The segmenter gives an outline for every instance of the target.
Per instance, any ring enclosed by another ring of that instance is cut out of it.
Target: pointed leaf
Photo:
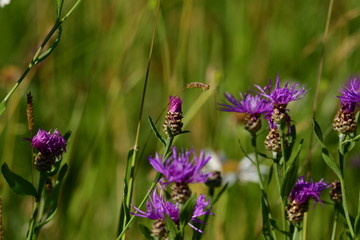
[[[151,128],[153,131],[156,137],[165,145],[166,145],[166,143],[164,139],[163,139],[161,135],[158,131],[154,123],[153,122],[151,117],[150,116],[148,117]]]
[[[9,186],[15,194],[22,195],[33,195],[31,196],[37,197],[37,192],[34,186],[28,181],[27,180],[11,171],[6,163],[4,163],[1,168],[2,173]]]
[[[333,158],[323,142],[323,137],[322,132],[318,123],[313,119],[314,129],[315,134],[319,141],[321,145],[322,151],[322,156],[325,162],[334,172],[339,178],[342,178],[342,176],[340,168]]]
[[[167,215],[165,215],[166,227],[166,228],[168,231],[168,235],[169,239],[173,239],[172,240],[176,239],[179,234],[179,231],[176,225],[172,219]]]
[[[179,214],[180,219],[180,223],[182,227],[187,225],[188,223],[191,219],[194,212],[195,207],[197,198],[196,194],[193,194],[186,202],[182,207],[180,211],[180,216]]]
[[[61,187],[65,176],[68,169],[68,165],[65,163],[61,168],[58,175],[55,185],[53,190],[49,196],[46,200],[46,205],[48,209],[48,213],[46,219],[45,218],[44,222],[40,223],[41,226],[38,227],[40,227],[44,225],[48,222],[54,217],[57,210],[58,205],[58,201]]]
[[[142,224],[139,224],[139,229],[142,234],[146,237],[146,239],[152,240],[156,239],[150,234],[152,234],[151,230],[149,228]]]
[[[289,195],[296,182],[299,165],[299,156],[302,148],[303,140],[303,138],[300,142],[300,144],[296,154],[289,162],[289,166],[288,166],[284,175],[284,177],[281,184],[281,195],[282,199],[286,199]]]
[[[68,141],[72,133],[72,132],[73,131],[69,130],[64,134],[63,138],[67,141]]]

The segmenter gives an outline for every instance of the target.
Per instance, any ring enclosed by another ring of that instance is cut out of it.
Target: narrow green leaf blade
[[[144,235],[145,238],[149,240],[154,240],[155,238],[150,234],[152,233],[150,229],[144,225],[143,224],[139,224],[139,228],[140,232]]]
[[[289,162],[289,165],[284,175],[284,177],[281,184],[281,195],[282,199],[286,199],[289,195],[291,191],[297,180],[297,176],[299,165],[299,156],[302,148],[303,140],[303,138],[300,142],[300,144],[296,154]]]
[[[181,226],[186,226],[187,224],[191,219],[194,212],[195,204],[196,206],[196,200],[197,198],[195,194],[193,194],[186,202],[183,206],[180,211],[180,222]]]
[[[34,186],[28,181],[27,180],[11,171],[6,163],[4,163],[1,168],[1,171],[3,175],[9,186],[15,194],[22,195],[31,195],[35,197],[37,196],[37,192]]]
[[[5,112],[6,108],[6,104],[3,100],[0,104],[0,116]]]
[[[178,234],[179,236],[179,231],[176,225],[172,219],[167,215],[165,215],[166,223],[166,228],[168,231],[168,235],[169,239],[173,239],[171,240],[177,239]]]
[[[156,137],[165,145],[166,145],[166,143],[164,139],[163,139],[161,135],[158,131],[154,123],[153,122],[151,117],[149,116],[148,118],[151,128],[153,131]]]

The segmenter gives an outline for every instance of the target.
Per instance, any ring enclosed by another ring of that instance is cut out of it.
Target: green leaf
[[[142,234],[146,237],[146,239],[152,240],[156,239],[150,234],[152,233],[150,229],[144,225],[143,224],[139,224],[139,229]]]
[[[6,102],[2,101],[0,104],[0,116],[5,112],[6,108]]]
[[[262,218],[262,223],[263,227],[262,231],[265,238],[265,239],[269,239],[272,240],[273,238],[271,234],[271,225],[269,220],[270,212],[269,206],[266,204],[266,200],[264,194],[267,194],[265,193],[264,192],[261,198],[261,202]]]
[[[32,183],[31,183],[25,179],[11,171],[6,163],[3,163],[3,164],[1,168],[2,173],[9,186],[15,194],[22,195],[30,195],[36,197],[37,197],[37,192],[35,188]]]
[[[197,199],[197,198],[196,194],[193,194],[186,202],[182,207],[180,211],[180,217],[179,215],[180,221],[180,226],[182,227],[186,226],[191,219],[194,212],[195,207]]]
[[[68,141],[72,133],[72,132],[73,131],[69,130],[64,134],[63,138],[67,141]]]
[[[166,228],[168,231],[168,236],[170,240],[172,240],[177,239],[180,234],[178,229],[176,225],[172,219],[167,215],[165,215],[165,220]]]
[[[323,136],[320,127],[317,122],[313,119],[314,126],[314,130],[315,134],[319,141],[321,145],[322,156],[325,162],[334,172],[341,180],[342,176],[340,168],[333,158],[323,142]]]
[[[283,200],[287,198],[289,195],[296,182],[299,165],[299,156],[302,148],[303,140],[303,138],[300,142],[300,144],[296,154],[289,162],[289,165],[285,172],[284,177],[281,184],[281,196]]]
[[[46,200],[46,201],[45,205],[48,212],[46,217],[44,221],[39,223],[35,228],[39,229],[51,220],[52,220],[56,213],[57,212],[58,202],[60,191],[63,181],[67,171],[68,171],[68,165],[65,163],[61,168],[58,175],[53,191],[51,192]]]
[[[165,145],[166,145],[166,143],[164,139],[163,139],[161,135],[158,131],[154,123],[153,122],[151,117],[150,116],[148,117],[151,128],[153,131],[156,137]]]

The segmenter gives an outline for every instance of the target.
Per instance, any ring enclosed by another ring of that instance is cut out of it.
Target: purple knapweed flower
[[[196,156],[194,149],[184,151],[178,154],[176,146],[174,146],[172,150],[172,154],[165,162],[163,156],[159,156],[158,152],[154,157],[148,157],[150,163],[156,170],[164,175],[168,182],[181,183],[201,183],[206,182],[207,178],[209,174],[203,173],[201,170],[210,159],[210,156],[205,156],[204,150],[200,152],[199,156]]]
[[[305,90],[305,87],[300,87],[299,83],[295,83],[291,87],[287,81],[284,87],[280,87],[280,78],[281,77],[277,76],[275,85],[273,89],[274,90],[271,90],[272,86],[272,83],[270,79],[266,87],[262,88],[260,86],[256,85],[254,86],[258,88],[259,92],[260,90],[259,94],[265,98],[268,101],[273,104],[273,106],[281,105],[285,105],[285,106],[291,101],[295,101],[300,99],[304,97],[308,90]]]
[[[341,134],[349,134],[355,132],[357,127],[356,116],[355,117],[356,111],[356,107],[360,105],[360,78],[353,78],[343,87],[339,91],[342,95],[337,97],[340,98],[340,108],[333,122],[333,128]]]
[[[308,203],[310,199],[314,199],[314,206],[318,202],[322,204],[320,197],[320,192],[332,186],[322,181],[324,180],[322,179],[318,182],[306,182],[302,175],[298,180],[294,187],[289,196],[290,202],[285,208],[285,212],[287,220],[293,223],[298,223],[302,221],[304,214],[308,209]]]
[[[341,108],[347,112],[351,112],[355,111],[356,106],[360,106],[360,79],[358,76],[357,78],[353,78],[342,88],[338,91],[343,95],[337,97],[341,99]]]
[[[129,212],[133,215],[140,217],[148,218],[152,220],[159,220],[165,223],[167,214],[177,226],[179,224],[180,210],[179,205],[167,201],[162,194],[158,195],[155,189],[146,204],[147,211],[143,211],[139,209],[134,206],[131,206],[138,212],[136,213]],[[211,211],[212,207],[210,205],[210,200],[206,201],[204,194],[201,194],[197,200],[192,216],[188,224],[194,229],[202,234],[204,232],[197,228],[191,223],[195,223],[206,224],[196,218],[205,215],[215,215]]]
[[[238,99],[229,93],[223,94],[230,104],[218,104],[221,106],[219,110],[228,112],[232,112],[245,113],[245,129],[253,133],[258,131],[261,127],[261,123],[260,118],[261,114],[271,110],[272,108],[270,104],[269,104],[263,99],[258,95],[253,96],[250,94],[246,94],[244,97],[241,92],[240,95],[241,99]]]
[[[294,187],[289,196],[290,202],[294,201],[298,203],[298,204],[302,204],[306,203],[311,199],[315,200],[314,201],[314,206],[317,202],[322,203],[320,196],[321,191],[322,191],[332,186],[326,183],[325,183],[322,178],[319,182],[307,182],[305,181],[303,176],[300,177],[299,177],[297,182]]]
[[[38,151],[43,155],[45,156],[49,156],[58,157],[62,155],[62,153],[66,151],[66,148],[67,142],[61,135],[57,130],[54,130],[53,134],[52,134],[41,129],[39,129],[36,135],[31,139],[32,145],[32,147]]]
[[[139,213],[130,213],[136,216],[147,218],[154,220],[161,219],[165,221],[165,215],[167,215],[176,223],[178,223],[179,217],[179,208],[175,205],[177,204],[173,204],[170,202],[166,201],[162,194],[159,196],[156,191],[155,189],[146,204],[147,210],[146,212],[143,211],[139,209],[134,206],[132,207]]]

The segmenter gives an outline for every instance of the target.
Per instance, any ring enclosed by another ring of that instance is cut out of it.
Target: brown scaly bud
[[[26,106],[27,118],[28,128],[31,133],[33,132],[34,127],[34,123],[33,108],[33,104],[31,92],[30,91],[27,95],[27,108]]]
[[[330,189],[329,193],[331,200],[335,202],[336,203],[341,203],[342,201],[342,194],[341,185],[339,180],[335,180],[335,181],[331,183],[331,191]]]
[[[40,151],[36,156],[34,160],[34,164],[35,168],[39,170],[40,172],[49,171],[50,171],[52,167],[55,162],[55,157],[52,155],[47,155],[49,156],[43,155]]]
[[[281,140],[280,135],[277,128],[271,128],[270,131],[265,140],[265,147],[269,150],[273,152],[281,152]],[[284,139],[284,143],[286,147],[288,143],[286,139]]]
[[[345,110],[341,109],[340,109],[337,114],[334,120],[333,121],[333,126],[334,130],[338,131],[339,133],[346,134],[352,133],[356,131],[357,125],[355,116],[355,112],[349,112]]]
[[[183,204],[191,197],[192,192],[189,187],[187,183],[174,183],[171,188],[172,190],[171,194],[171,198],[174,202],[178,203]]]
[[[304,214],[308,209],[308,204],[307,202],[302,204],[297,203],[296,201],[293,201],[287,205],[285,209],[286,217],[287,220],[293,223],[298,223],[302,221],[303,219]]]
[[[272,114],[272,119],[275,123],[280,124],[280,121],[284,118],[286,122],[288,122],[290,121],[290,117],[287,113],[286,110],[287,112],[286,106],[287,108],[287,104],[276,104],[278,105],[274,105],[274,108]]]
[[[261,127],[261,123],[260,114],[253,115],[246,112],[244,120],[245,122],[245,129],[248,131],[252,133],[256,133]]]
[[[168,135],[168,128],[172,136],[175,136],[181,133],[183,124],[182,121],[183,116],[182,115],[182,101],[181,99],[177,97],[169,96],[169,106],[167,114],[163,125],[163,129],[166,135]]]
[[[167,239],[167,234],[165,222],[163,219],[159,219],[155,220],[152,226],[152,236],[156,237],[162,240],[165,239],[163,240]]]
[[[220,171],[215,171],[211,173],[210,174],[207,179],[205,183],[208,187],[213,188],[215,188],[221,186],[222,182],[222,178],[221,173]]]

